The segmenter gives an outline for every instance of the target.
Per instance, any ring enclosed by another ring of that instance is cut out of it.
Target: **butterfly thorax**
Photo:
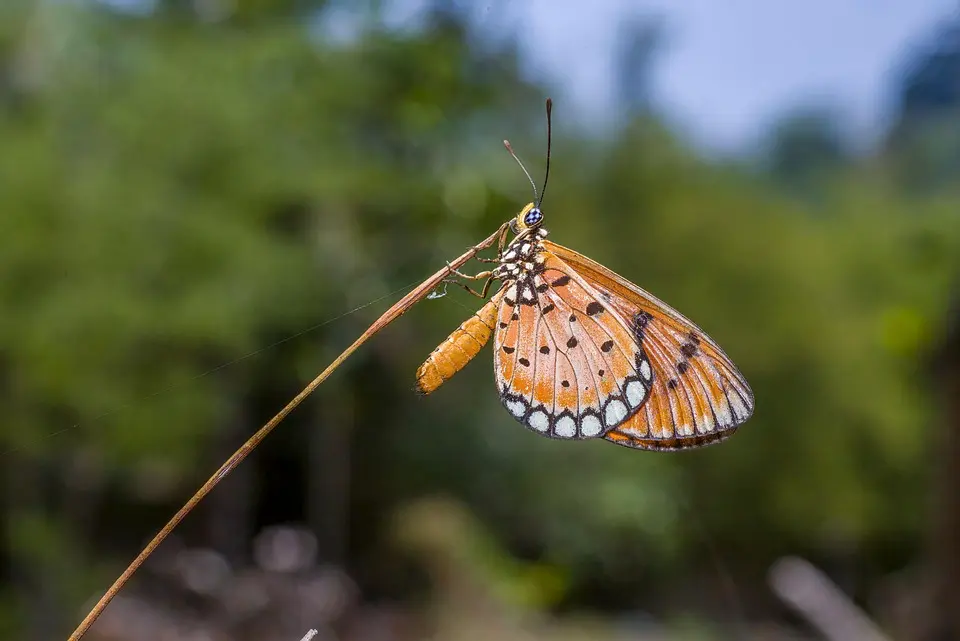
[[[548,231],[542,228],[537,228],[526,234],[518,236],[509,243],[500,258],[500,264],[494,271],[494,277],[507,283],[517,281],[521,284],[529,284],[532,290],[532,280],[535,275],[544,271],[542,240],[547,237]]]

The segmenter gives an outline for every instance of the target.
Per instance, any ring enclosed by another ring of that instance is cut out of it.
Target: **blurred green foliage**
[[[385,302],[340,319],[344,312],[415,283],[514,213],[529,198],[524,178],[498,145],[506,134],[537,175],[545,88],[523,77],[515,50],[478,39],[457,11],[436,9],[419,30],[386,30],[372,2],[352,39],[336,38],[293,19],[321,6],[294,2],[240,2],[229,20],[198,20],[189,3],[163,2],[151,13],[87,3],[38,3],[19,0],[0,7],[0,378],[6,575],[15,589],[0,593],[4,630],[28,625],[29,588],[42,579],[69,624],[80,601],[109,581],[134,548],[217,464],[205,454],[241,409],[264,420],[370,322]],[[955,172],[921,190],[904,172],[896,144],[876,156],[850,157],[814,118],[785,123],[770,171],[701,158],[645,110],[606,142],[568,124],[562,102],[555,109],[554,173],[544,209],[553,239],[595,258],[678,307],[725,347],[755,388],[757,413],[732,441],[683,455],[647,455],[602,443],[564,443],[542,439],[513,423],[496,398],[487,354],[426,400],[410,392],[415,367],[478,303],[458,294],[421,304],[349,362],[291,423],[273,447],[295,456],[331,406],[352,404],[351,442],[353,526],[349,557],[375,566],[390,552],[378,546],[382,515],[406,500],[441,489],[467,503],[486,525],[492,544],[534,561],[546,587],[538,602],[637,607],[670,577],[693,571],[716,555],[750,576],[786,550],[826,556],[838,547],[860,551],[868,566],[889,570],[917,551],[926,525],[935,389],[923,365],[945,317],[948,292],[960,268],[960,200]],[[200,374],[336,317],[336,321],[207,376]],[[913,144],[908,150],[934,164],[954,156]],[[131,508],[127,519],[110,512],[113,500]]]

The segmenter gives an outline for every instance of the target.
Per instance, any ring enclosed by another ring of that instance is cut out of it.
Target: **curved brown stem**
[[[503,240],[509,228],[509,223],[504,223],[499,229],[485,240],[469,249],[459,257],[438,271],[406,295],[383,314],[352,344],[271,419],[256,432],[213,474],[153,538],[106,592],[70,636],[68,641],[78,641],[85,633],[135,572],[196,505],[228,474],[254,450],[273,429],[355,351],[375,334],[405,313],[410,307],[423,298],[455,270],[471,259],[479,252]]]

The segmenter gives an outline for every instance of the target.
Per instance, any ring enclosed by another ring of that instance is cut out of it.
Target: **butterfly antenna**
[[[527,170],[514,151],[508,140],[504,139],[503,143],[506,149],[518,164],[528,179],[533,189],[534,195],[534,202],[539,206],[540,200],[535,183]]]
[[[552,107],[552,99],[547,97],[546,104],[547,128],[547,142],[546,167],[545,176],[541,191],[540,198],[537,202],[538,209],[545,193],[549,176],[551,151],[552,125],[551,121]]]

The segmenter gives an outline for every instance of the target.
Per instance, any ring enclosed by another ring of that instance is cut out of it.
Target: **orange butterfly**
[[[547,240],[535,184],[535,201],[526,205],[510,225],[515,236],[506,244],[507,227],[500,239],[495,269],[472,276],[453,271],[458,277],[487,280],[481,293],[455,282],[484,299],[493,280],[502,284],[486,304],[437,347],[417,371],[417,391],[427,395],[464,367],[494,335],[494,364],[497,389],[507,411],[528,428],[552,438],[581,439],[600,437],[623,446],[654,450],[676,450],[723,441],[753,414],[754,396],[746,380],[718,345],[693,323],[665,303],[600,264],[572,250]],[[547,178],[549,174],[549,121],[551,105],[548,100]],[[519,164],[508,142],[503,142]]]

